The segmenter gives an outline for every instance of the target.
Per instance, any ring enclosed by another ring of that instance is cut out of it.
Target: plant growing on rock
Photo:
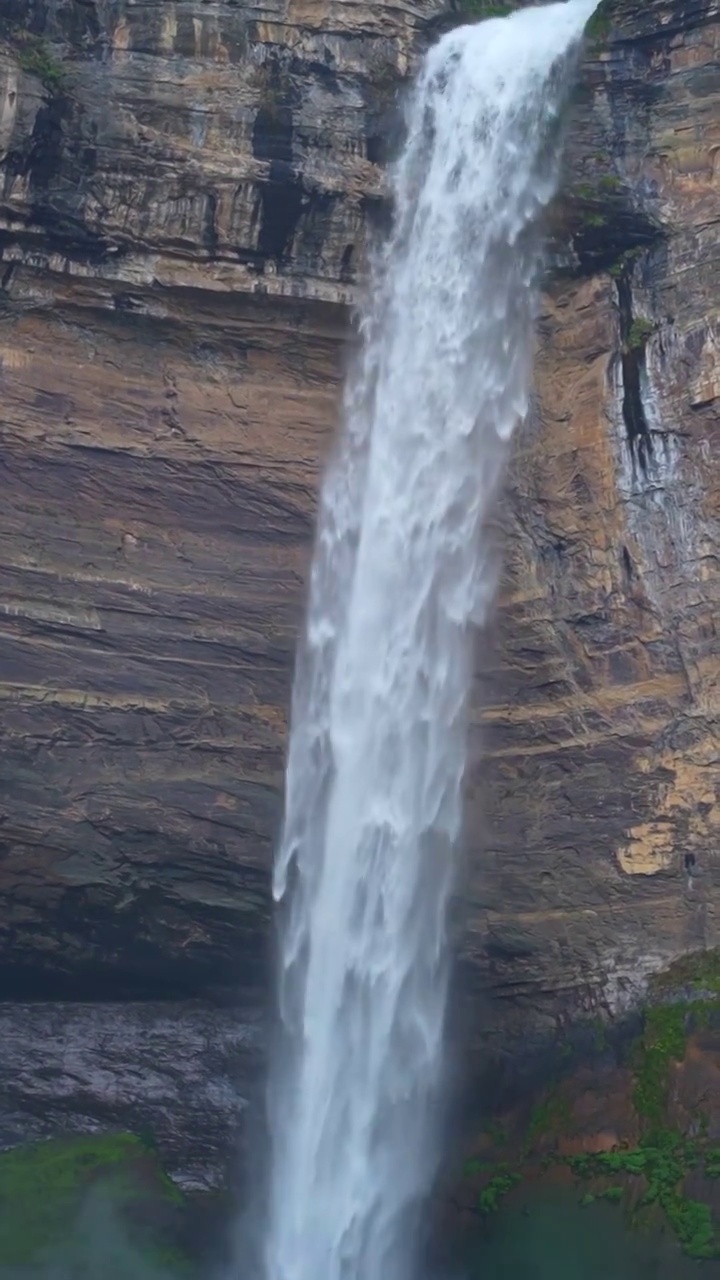
[[[567,1102],[553,1091],[542,1101],[535,1106],[530,1116],[527,1131],[526,1150],[531,1150],[538,1140],[550,1134],[558,1134],[565,1130],[570,1121],[570,1114]]]
[[[631,351],[640,350],[646,346],[649,339],[655,331],[655,327],[653,323],[644,317],[638,317],[633,320],[628,334],[627,343],[627,349]]]
[[[612,12],[615,0],[602,0],[588,22],[586,29],[586,35],[589,40],[596,41],[606,39],[610,32],[612,23]]]
[[[650,1127],[661,1126],[666,1113],[670,1066],[672,1060],[681,1060],[685,1052],[686,1036],[685,1010],[679,1005],[653,1007],[647,1011],[643,1036],[638,1048],[638,1066],[636,1072],[633,1100],[637,1114]]]
[[[664,1212],[671,1227],[688,1255],[697,1258],[718,1257],[718,1247],[709,1206],[685,1196],[680,1188],[686,1172],[699,1161],[695,1145],[684,1141],[679,1134],[669,1131],[656,1131],[651,1141],[636,1148],[568,1158],[565,1162],[582,1179],[622,1175],[645,1179],[646,1189],[640,1202],[641,1207],[657,1204]],[[612,1202],[622,1199],[623,1188],[614,1186],[596,1195]],[[590,1194],[583,1197],[581,1204],[591,1203]]]
[[[688,1174],[695,1169],[707,1179],[720,1179],[720,1147],[710,1145],[707,1118],[688,1137],[670,1125],[668,1117],[673,1063],[685,1059],[688,1033],[693,1026],[711,1026],[720,1019],[720,1001],[714,991],[720,984],[720,953],[705,953],[691,963],[686,958],[673,974],[669,989],[658,980],[655,985],[669,1001],[645,1009],[643,1032],[633,1048],[633,1105],[642,1128],[642,1137],[636,1146],[574,1156],[533,1153],[539,1139],[570,1131],[573,1119],[567,1102],[555,1087],[547,1091],[530,1113],[523,1147],[517,1148],[513,1163],[469,1161],[466,1172],[487,1178],[478,1198],[478,1210],[485,1215],[497,1209],[508,1192],[528,1174],[536,1177],[541,1168],[564,1166],[586,1185],[579,1202],[585,1207],[600,1201],[618,1205],[624,1200],[641,1223],[644,1211],[660,1210],[686,1255],[699,1260],[720,1257],[720,1239],[710,1205],[686,1195],[684,1184]],[[682,989],[682,998],[678,999],[678,982]],[[687,998],[695,990],[699,998]]]
[[[99,1211],[117,1226],[138,1265],[172,1263],[175,1271],[182,1274],[186,1261],[166,1232],[172,1214],[183,1207],[183,1196],[162,1169],[146,1142],[129,1133],[95,1133],[29,1144],[0,1153],[0,1273],[6,1274],[5,1268],[29,1267],[64,1250],[85,1249],[84,1233]],[[143,1226],[137,1218],[138,1206],[142,1204]],[[83,1210],[89,1203],[89,1220],[86,1224]]]
[[[640,246],[634,246],[623,252],[613,264],[608,269],[611,277],[618,279],[629,273],[633,264],[641,255],[644,249]]]
[[[502,1200],[522,1179],[518,1172],[497,1173],[485,1186],[478,1195],[478,1207],[481,1213],[488,1214],[497,1210]]]
[[[713,994],[720,994],[720,948],[695,952],[682,957],[671,965],[669,969],[651,979],[651,989],[659,993],[679,994],[686,990],[696,993],[706,992]]]
[[[58,92],[62,89],[65,79],[64,68],[44,39],[21,31],[17,36],[19,47],[17,54],[18,64],[22,70],[40,80],[44,87],[52,92]]]

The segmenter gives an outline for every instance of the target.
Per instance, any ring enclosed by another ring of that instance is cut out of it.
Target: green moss
[[[622,189],[622,183],[615,175],[604,175],[599,179],[598,188],[601,192],[608,193],[613,193]]]
[[[624,1194],[624,1190],[622,1186],[612,1186],[599,1193],[599,1198],[603,1199],[611,1203],[619,1203],[622,1199]]]
[[[662,1129],[666,1116],[671,1062],[682,1060],[685,1054],[689,1025],[707,1026],[720,1011],[720,1001],[711,998],[669,1003],[655,1006],[646,1011],[643,1033],[636,1047],[633,1101],[637,1113],[647,1130]],[[707,1117],[704,1117],[705,1133],[707,1130]]]
[[[628,336],[626,345],[629,350],[638,350],[644,348],[654,331],[654,326],[652,322],[643,317],[638,317],[633,320]]]
[[[586,28],[586,37],[593,42],[605,40],[611,32],[613,0],[602,0],[588,22]]]
[[[667,1125],[671,1064],[685,1057],[688,1031],[693,1025],[707,1025],[720,1016],[720,999],[704,994],[720,985],[720,951],[685,958],[673,971],[671,983],[703,993],[696,999],[685,999],[653,1006],[646,1011],[643,1032],[635,1048],[633,1102],[642,1126],[643,1137],[638,1147],[566,1158],[552,1155],[531,1162],[535,1170],[560,1163],[570,1168],[578,1178],[592,1182],[579,1203],[586,1206],[600,1200],[619,1204],[634,1181],[640,1183],[632,1200],[640,1211],[659,1208],[686,1254],[695,1259],[720,1258],[720,1247],[710,1206],[685,1194],[682,1187],[690,1170],[699,1168],[708,1179],[720,1178],[720,1147],[709,1145],[707,1118],[700,1117],[699,1136],[688,1139]],[[532,1111],[520,1162],[524,1165],[539,1137],[565,1132],[570,1118],[568,1105],[553,1088]],[[480,1208],[483,1213],[492,1212],[523,1176],[509,1164],[490,1164],[472,1161],[467,1171],[490,1178],[480,1195]],[[634,257],[642,249],[627,251]]]
[[[600,177],[595,184],[588,182],[582,182],[575,185],[572,189],[573,196],[579,201],[586,205],[592,205],[593,209],[585,209],[584,214],[585,221],[590,225],[603,225],[607,220],[606,216],[601,212],[602,207],[607,207],[608,198],[622,189],[622,184],[618,178],[607,174]]]
[[[599,228],[603,227],[607,224],[607,220],[605,216],[599,213],[587,214],[584,220],[586,226],[594,228]]]
[[[498,1165],[492,1162],[484,1161],[477,1158],[472,1158],[467,1160],[464,1166],[464,1174],[469,1177],[474,1177],[482,1175],[486,1173],[491,1173],[497,1169],[504,1169],[505,1165]]]
[[[504,1197],[522,1180],[520,1174],[515,1172],[499,1173],[492,1177],[481,1191],[478,1197],[478,1207],[481,1213],[488,1214],[496,1211]]]
[[[628,270],[636,259],[642,254],[643,250],[639,245],[635,247],[625,250],[609,268],[609,274],[614,278],[621,278]]]
[[[19,44],[17,55],[18,63],[22,70],[37,77],[48,90],[56,92],[62,88],[65,78],[64,68],[55,56],[46,41],[39,37],[21,33],[18,38]]]
[[[102,1192],[107,1204],[122,1209],[141,1197],[176,1204],[183,1202],[182,1194],[161,1170],[143,1142],[131,1134],[93,1135],[43,1142],[0,1153],[0,1267],[25,1264],[67,1243],[84,1200],[90,1192]],[[153,1256],[166,1251],[161,1241],[147,1242]]]
[[[644,1031],[638,1049],[638,1059],[633,1096],[634,1105],[639,1118],[652,1126],[660,1126],[666,1113],[667,1095],[671,1060],[680,1060],[684,1056],[686,1040],[686,1012],[682,1005],[663,1005],[647,1010]]]
[[[530,1151],[540,1138],[547,1136],[558,1136],[566,1131],[571,1119],[569,1107],[567,1101],[553,1092],[534,1107],[531,1113],[528,1124],[526,1140],[526,1150]]]
[[[720,1256],[715,1239],[715,1235],[711,1212],[709,1206],[701,1202],[688,1199],[680,1195],[675,1195],[667,1199],[662,1205],[667,1217],[685,1252],[690,1256],[700,1259]]]
[[[651,989],[659,993],[668,993],[689,988],[693,991],[699,992],[720,993],[720,949],[696,951],[684,956],[662,973],[651,979]]]
[[[657,1130],[650,1142],[644,1142],[637,1148],[569,1158],[564,1162],[581,1178],[603,1178],[620,1175],[644,1178],[647,1186],[640,1204],[646,1206],[659,1205],[686,1253],[691,1257],[704,1258],[720,1256],[709,1206],[684,1195],[680,1188],[688,1170],[696,1166],[701,1157],[698,1143],[685,1140],[673,1131]],[[610,1201],[621,1201],[624,1188],[613,1186],[597,1194]]]

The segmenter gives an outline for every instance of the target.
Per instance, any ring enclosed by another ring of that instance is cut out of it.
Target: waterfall
[[[571,0],[454,30],[426,54],[409,106],[405,148],[392,174],[394,227],[375,264],[358,366],[347,384],[342,437],[325,481],[311,578],[309,615],[296,675],[286,787],[286,824],[276,864],[273,893],[281,905],[279,998],[282,1029],[271,1075],[269,1102],[273,1158],[264,1264],[267,1280],[406,1280],[415,1270],[422,1200],[432,1183],[438,1144],[436,1118],[447,980],[446,919],[462,813],[466,704],[472,672],[472,624],[482,623],[493,600],[494,580],[484,527],[501,479],[513,430],[528,408],[539,257],[538,216],[557,186],[561,112],[575,51],[595,0]]]

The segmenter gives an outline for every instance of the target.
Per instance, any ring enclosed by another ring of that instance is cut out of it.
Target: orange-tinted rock
[[[262,980],[269,914],[268,869],[280,813],[288,696],[319,477],[337,413],[351,300],[369,221],[378,210],[395,93],[442,8],[431,0],[407,8],[322,0],[217,9],[188,2],[171,7],[42,6],[45,38],[66,69],[60,92],[22,70],[16,31],[3,50],[0,379],[2,448],[0,677],[5,793],[0,830],[0,965],[9,994],[23,989],[192,991]],[[542,302],[536,412],[520,438],[502,511],[505,562],[495,636],[481,641],[468,784],[468,859],[459,942],[475,1044],[529,1046],[587,1011],[618,1012],[641,997],[647,975],[689,949],[716,944],[718,797],[718,360],[716,16],[710,4],[623,1],[608,46],[589,49],[570,126],[566,197],[554,221],[555,272]]]

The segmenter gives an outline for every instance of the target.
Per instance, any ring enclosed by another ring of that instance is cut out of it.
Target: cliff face
[[[383,217],[382,166],[396,129],[395,90],[443,18],[440,0],[365,5],[347,0],[277,0],[264,4],[8,2],[0,58],[2,447],[0,683],[5,794],[0,829],[0,968],[5,996],[177,996],[264,985],[271,847],[278,827],[292,653],[302,607],[319,473],[336,418],[351,304],[370,226]],[[472,1026],[494,1029],[498,1049],[600,1006],[614,1012],[638,999],[645,975],[687,950],[720,943],[715,914],[718,827],[718,396],[720,392],[717,188],[720,129],[717,14],[709,0],[619,0],[588,48],[570,123],[566,187],[553,222],[553,263],[541,317],[537,407],[517,449],[503,512],[505,566],[496,634],[481,641],[468,790],[468,871],[459,941]]]
[[[543,341],[552,348],[540,380],[539,421],[520,449],[508,516],[511,557],[500,624],[500,650],[487,694],[490,705],[477,729],[491,744],[491,761],[478,760],[473,778],[478,797],[477,827],[490,815],[483,859],[472,859],[470,900],[482,922],[470,945],[487,986],[515,1007],[520,1035],[524,1020],[543,1008],[547,1027],[555,1026],[558,1013],[629,1007],[642,991],[646,977],[683,951],[717,944],[716,897],[718,810],[717,529],[718,480],[711,460],[719,445],[711,406],[689,404],[687,375],[699,381],[709,320],[700,303],[687,308],[685,322],[670,318],[684,284],[679,270],[674,279],[650,252],[633,283],[633,296],[657,327],[645,351],[638,402],[647,414],[643,461],[626,426],[620,352],[607,359],[603,341],[622,343],[620,314],[614,307],[615,283],[599,277],[553,293],[543,320]]]
[[[23,36],[24,7],[9,26],[3,61],[3,567],[2,679],[8,808],[2,836],[2,962],[10,983],[32,988],[68,974],[93,986],[190,989],[255,980],[267,925],[267,870],[278,817],[288,684],[310,540],[319,460],[334,421],[347,300],[366,209],[381,181],[370,123],[385,112],[413,30],[409,16],[337,6],[272,5],[265,9],[200,5],[98,6],[75,3],[32,9],[33,37]]]
[[[563,232],[541,316],[537,406],[514,460],[507,511],[507,559],[496,655],[483,698],[490,750],[489,777],[480,758],[470,781],[481,797],[472,831],[489,811],[482,856],[471,858],[471,951],[482,987],[500,997],[522,1038],[530,1022],[550,1028],[596,1006],[614,1011],[636,1002],[648,975],[682,951],[716,945],[720,759],[718,607],[720,395],[717,162],[720,133],[720,78],[717,73],[718,15],[709,5],[617,4],[610,38],[589,49],[570,131]]]

